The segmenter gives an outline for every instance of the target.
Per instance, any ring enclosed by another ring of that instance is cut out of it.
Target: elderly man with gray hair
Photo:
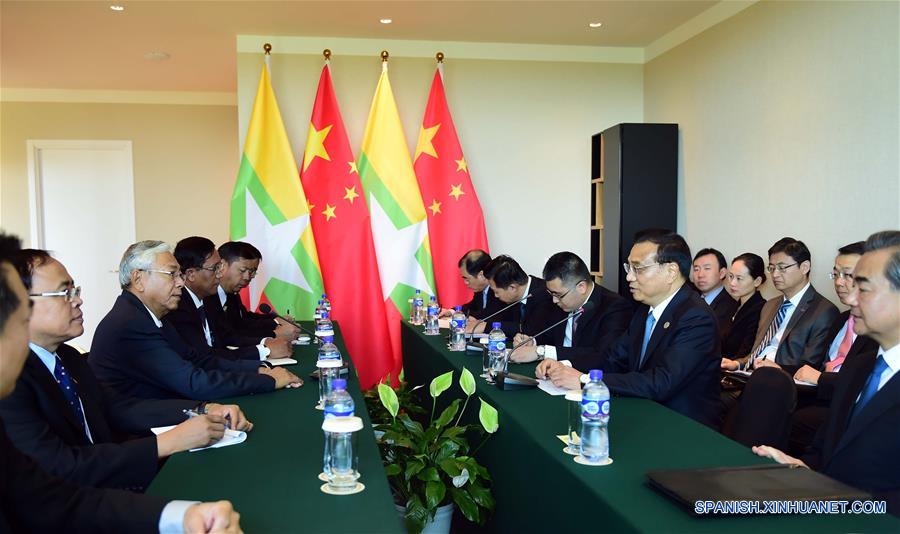
[[[299,387],[303,381],[283,368],[271,368],[264,362],[245,360],[233,361],[218,357],[211,352],[201,352],[189,346],[172,326],[161,321],[166,314],[177,308],[184,284],[183,276],[169,244],[159,241],[141,241],[127,248],[120,263],[119,280],[123,290],[110,311],[99,324],[93,339],[89,362],[99,380],[105,385],[125,395],[142,398],[181,398],[209,400],[232,396],[266,392],[285,387]]]

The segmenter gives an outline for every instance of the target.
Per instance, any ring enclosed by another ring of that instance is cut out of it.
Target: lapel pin
[[[664,329],[668,329],[670,325],[670,321],[669,323],[668,321],[664,323],[663,328]]]

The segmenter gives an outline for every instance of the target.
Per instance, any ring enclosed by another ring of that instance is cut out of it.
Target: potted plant
[[[452,385],[453,371],[443,374],[433,379],[429,388],[432,404],[431,415],[426,426],[410,418],[409,413],[401,413],[401,408],[396,392],[386,384],[379,384],[378,392],[381,403],[391,417],[390,422],[377,425],[375,429],[385,432],[379,444],[385,464],[385,471],[398,506],[405,506],[404,517],[408,531],[419,534],[429,523],[434,524],[436,515],[446,517],[446,523],[440,531],[449,532],[453,506],[458,506],[464,517],[475,523],[484,524],[495,504],[489,488],[490,476],[487,470],[476,461],[472,455],[498,428],[498,412],[480,398],[479,419],[480,425],[459,424],[475,388],[475,378],[469,370],[463,369],[458,383],[466,396],[460,411],[461,399],[456,399],[436,418],[435,413],[437,398]],[[475,449],[471,451],[467,435],[469,431],[486,435]]]

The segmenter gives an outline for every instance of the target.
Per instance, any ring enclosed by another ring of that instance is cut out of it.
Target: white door
[[[85,334],[70,343],[85,350],[89,349],[96,326],[109,310],[120,291],[116,270],[123,252],[135,239],[132,145],[130,141],[97,141],[85,140],[57,141],[31,140],[27,142],[29,180],[32,247],[45,249],[65,265],[82,292]]]

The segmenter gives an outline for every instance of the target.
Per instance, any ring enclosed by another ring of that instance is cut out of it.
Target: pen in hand
[[[198,417],[196,416],[204,415],[192,409],[183,409],[182,412],[189,418]],[[224,416],[225,420],[225,428],[230,430],[231,426],[230,415],[226,413]]]

